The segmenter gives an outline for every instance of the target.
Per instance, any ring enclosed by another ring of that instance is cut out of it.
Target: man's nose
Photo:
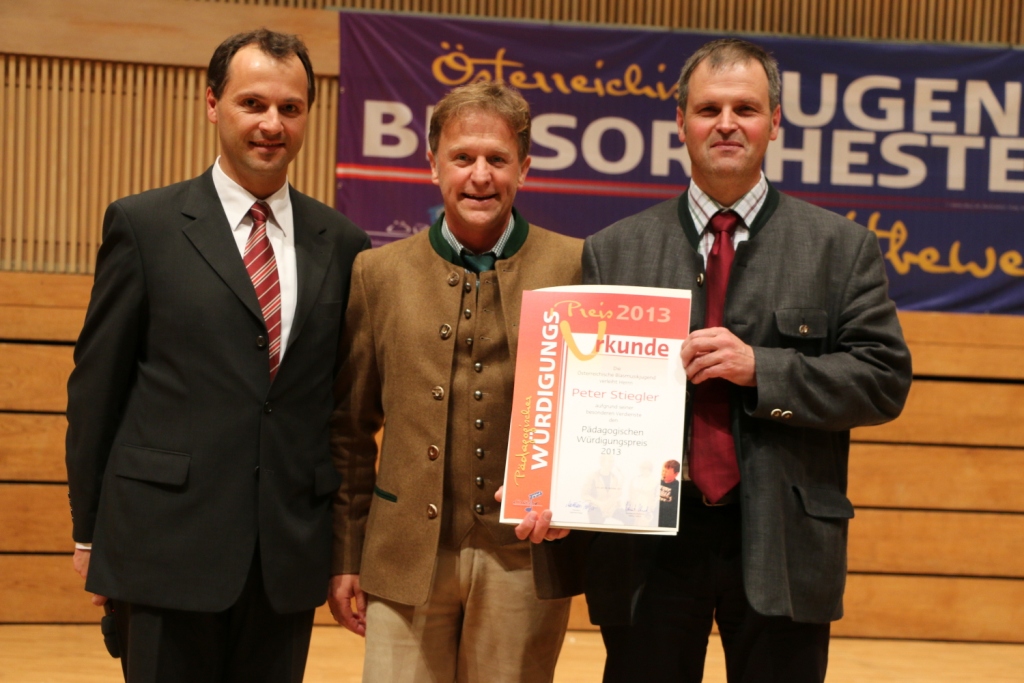
[[[270,136],[277,136],[282,132],[283,128],[280,115],[276,107],[269,107],[266,111],[260,122],[260,129],[263,134]]]
[[[490,167],[485,157],[481,156],[476,159],[472,167],[471,174],[471,178],[474,182],[483,183],[489,182],[490,176],[489,178]]]
[[[723,132],[730,132],[736,129],[738,125],[737,119],[735,113],[729,108],[723,108],[720,113],[717,123],[716,128]]]

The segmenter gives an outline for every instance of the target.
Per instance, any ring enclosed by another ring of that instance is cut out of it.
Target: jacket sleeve
[[[104,219],[102,243],[98,253],[94,283],[83,329],[76,344],[74,354],[75,367],[68,381],[66,461],[75,542],[91,542],[98,508],[105,468],[135,374],[147,318],[145,280],[141,257],[129,217],[117,202],[109,206]]]
[[[335,407],[331,419],[331,448],[335,466],[343,479],[333,503],[334,540],[332,558],[332,574],[359,573],[366,526],[376,478],[377,443],[375,438],[383,424],[382,387],[370,310],[364,277],[365,252],[355,260],[341,348],[341,367],[335,382]]]
[[[854,256],[845,285],[841,290],[837,310],[828,312],[830,320],[834,320],[834,332],[830,331],[828,347],[820,356],[806,355],[791,348],[754,347],[757,387],[744,391],[744,407],[752,417],[772,419],[787,411],[792,414],[784,418],[787,426],[829,430],[843,430],[886,422],[900,414],[908,394],[912,375],[910,354],[903,337],[895,306],[889,297],[884,265],[875,234],[865,231]]]

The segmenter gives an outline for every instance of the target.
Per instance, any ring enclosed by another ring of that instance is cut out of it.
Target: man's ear
[[[772,114],[772,128],[770,138],[773,141],[777,139],[781,123],[781,105],[777,105]]]
[[[678,138],[681,143],[685,144],[685,126],[684,128],[685,120],[684,113],[681,107],[677,107],[676,118],[678,133]]]
[[[217,115],[216,106],[218,101],[210,87],[207,87],[206,92],[206,112],[208,120],[212,123],[217,124]]]
[[[440,184],[439,174],[438,171],[436,157],[432,151],[428,150],[427,153],[427,158],[430,165],[431,171],[431,176],[433,184],[438,185]]]

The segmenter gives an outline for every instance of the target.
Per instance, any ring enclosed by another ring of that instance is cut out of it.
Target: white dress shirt
[[[294,317],[297,298],[297,274],[293,215],[289,192],[289,185],[286,181],[281,188],[263,200],[270,206],[271,214],[267,222],[267,232],[276,260],[281,293],[281,337],[280,356],[283,361]],[[219,156],[213,167],[213,181],[240,253],[244,257],[245,246],[253,226],[253,221],[248,212],[258,199],[225,174],[219,166]]]
[[[706,268],[708,255],[714,243],[714,232],[707,229],[711,218],[717,213],[723,210],[732,210],[738,214],[742,222],[737,224],[733,238],[734,248],[750,237],[749,227],[765,203],[768,190],[767,181],[762,171],[757,184],[731,206],[723,206],[710,197],[691,180],[688,190],[688,206],[694,226],[700,235],[699,252],[703,258]]]

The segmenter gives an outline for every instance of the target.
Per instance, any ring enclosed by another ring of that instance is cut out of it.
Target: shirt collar
[[[218,156],[213,166],[212,178],[218,195],[232,230],[239,229],[252,206],[258,199],[230,177],[221,169]],[[286,229],[282,223],[277,217],[290,213],[291,204],[290,200],[289,185],[287,180],[282,187],[263,200],[269,205],[272,213],[270,224],[276,226],[286,233]]]
[[[513,215],[510,215],[509,222],[501,236],[492,248],[482,253],[493,253],[496,258],[501,258],[505,248],[512,234],[515,222]],[[450,229],[445,216],[442,220],[441,233],[445,240],[452,248],[456,254],[461,254],[464,249],[473,253],[462,245]]]
[[[750,226],[763,206],[768,194],[768,183],[762,171],[756,185],[730,206],[723,206],[709,196],[691,180],[688,190],[690,212],[695,226],[699,233],[703,232],[714,215],[723,210],[731,210],[736,212],[743,221],[743,226]]]

